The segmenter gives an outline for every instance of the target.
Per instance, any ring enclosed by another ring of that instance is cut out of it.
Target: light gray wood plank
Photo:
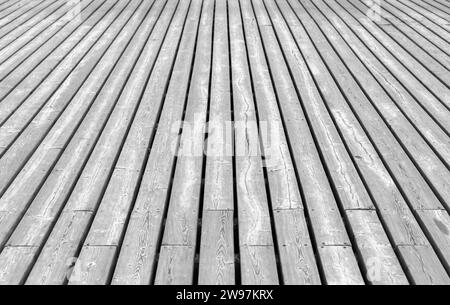
[[[288,209],[286,210],[276,210],[274,214],[277,236],[280,252],[280,262],[282,267],[284,284],[289,285],[317,285],[321,284],[321,280],[314,251],[312,242],[311,242],[303,209]]]
[[[232,158],[233,150],[231,123],[231,107],[229,53],[227,7],[227,0],[217,0],[215,4],[213,52],[209,114],[208,137],[205,150],[207,158],[206,162],[204,188],[201,238],[200,245],[199,269],[198,284],[203,285],[230,285],[235,284],[236,275],[235,270],[235,259],[234,236],[234,198],[233,162]]]
[[[13,29],[20,27],[22,23],[28,20],[33,18],[33,16],[41,10],[46,8],[46,7],[54,4],[58,1],[52,0],[46,0],[42,1],[28,1],[31,2],[27,5],[23,5],[20,9],[16,10],[6,17],[0,20],[0,37],[3,37],[9,33]]]
[[[360,258],[365,267],[366,277],[370,284],[377,285],[406,285],[409,283],[401,265],[381,223],[377,215],[376,211],[360,210],[351,210],[347,212],[355,240],[358,247]]]
[[[361,25],[376,38],[386,49],[390,50],[392,54],[413,71],[416,71],[423,78],[428,77],[434,79],[446,86],[450,81],[448,70],[443,67],[432,57],[425,52],[416,44],[401,32],[392,27],[385,27],[369,19],[364,13],[353,6],[348,1],[338,3],[342,8],[346,10],[347,13],[357,19],[360,25]]]
[[[369,131],[375,125],[381,135],[383,124],[383,118],[401,146],[410,154],[410,158],[415,161],[428,181],[437,193],[442,198],[450,198],[450,172],[411,124],[396,107],[393,103],[389,103],[389,97],[368,74],[366,69],[357,62],[352,56],[351,51],[346,48],[342,40],[333,40],[333,44],[352,73],[358,82],[346,81],[342,78],[338,79],[339,85],[343,88],[355,88],[358,92],[360,88],[365,90],[367,98],[362,95],[362,91],[358,94],[365,103],[361,102],[353,106],[355,112]],[[437,208],[441,205],[423,179],[420,172],[415,168],[413,163],[406,161],[400,166],[390,162],[390,168],[397,177],[403,174],[402,180],[406,183],[412,180],[418,182],[416,187],[423,195],[424,201],[430,203],[429,208]],[[448,136],[442,133],[440,139],[436,138],[433,142],[437,143],[446,158],[450,158],[450,149]],[[320,26],[327,29],[326,35],[332,36],[335,32],[321,19]],[[306,2],[310,13],[318,16],[316,9]],[[326,13],[332,15],[331,10],[326,10],[325,6],[320,5]],[[398,145],[395,153],[402,154],[402,149]],[[426,116],[420,127],[427,127]],[[338,57],[328,56],[330,62]],[[431,138],[434,133],[426,132],[427,136]],[[395,144],[396,140],[392,136],[390,141]],[[331,66],[332,71],[342,71]],[[439,133],[439,128],[435,125],[435,131]],[[407,159],[406,155],[398,159]],[[448,205],[445,199],[442,204]],[[338,24],[336,18],[333,24]],[[414,113],[413,117],[420,117]],[[320,18],[315,16],[316,20]]]
[[[64,4],[58,1],[44,1],[39,5],[34,8],[27,13],[21,16],[18,16],[10,21],[8,24],[3,24],[4,19],[0,21],[0,30],[0,45],[4,46],[6,42],[10,41],[15,38],[16,38],[37,24],[53,14],[60,9],[67,10],[68,6],[64,7]]]
[[[442,17],[437,14],[430,11],[429,8],[430,7],[426,8],[426,3],[417,3],[416,1],[408,0],[410,1],[399,0],[398,2],[402,4],[403,6],[408,8],[422,16],[427,19],[431,21],[431,22],[444,30],[449,30],[444,25],[448,24],[448,20],[449,16],[443,17]]]
[[[367,18],[357,21],[358,20],[346,11],[334,1],[333,2],[328,3],[335,13],[341,17],[344,21],[373,51],[376,54],[383,60],[387,62],[400,62],[413,76],[420,75],[420,82],[431,92],[448,108],[450,107],[450,102],[448,102],[450,95],[450,90],[444,80],[449,76],[446,76],[445,71],[443,75],[444,79],[440,80],[427,70],[403,49],[398,47],[398,43],[377,29],[373,22],[372,22]],[[432,67],[432,62],[426,65]],[[413,51],[411,46],[408,51]],[[330,20],[335,18],[330,16]],[[363,23],[365,27],[362,26]]]
[[[448,6],[448,2],[446,5],[445,1],[433,0],[427,0],[423,1],[425,2],[430,5],[431,5],[436,8],[440,11],[449,15],[450,15],[450,7]]]
[[[408,265],[408,271],[413,279],[413,283],[417,285],[450,285],[450,279],[447,273],[433,250],[430,246],[399,246],[398,249],[402,258],[403,259],[410,262]]]
[[[18,66],[21,62],[27,58],[26,53],[29,57],[33,52],[37,51],[40,45],[44,44],[46,40],[51,39],[53,35],[57,35],[62,31],[67,30],[71,24],[81,24],[83,20],[88,18],[93,12],[95,8],[97,8],[105,2],[86,0],[81,2],[79,8],[80,8],[79,15],[75,15],[78,11],[75,12],[74,7],[69,7],[63,6],[43,20],[18,36],[13,37],[0,46],[1,51],[0,52],[1,59],[2,75],[6,75],[4,69],[7,71],[12,71],[6,67],[9,62],[11,67],[14,59],[14,66]],[[70,12],[74,12],[71,17]],[[63,36],[67,37],[67,33]]]
[[[106,285],[110,276],[111,271],[110,266],[113,264],[117,250],[117,246],[84,246],[76,262],[72,272],[71,272],[68,284],[71,285]]]
[[[418,210],[417,213],[422,221],[425,225],[428,231],[429,236],[431,236],[430,240],[434,241],[437,246],[436,251],[440,256],[441,260],[447,271],[450,269],[450,217],[447,211],[439,210]]]
[[[255,96],[260,124],[267,123],[266,129],[263,133],[261,143],[265,150],[265,166],[267,171],[272,207],[275,213],[279,210],[287,209],[289,213],[301,212],[296,215],[300,223],[305,216],[302,209],[303,205],[299,187],[289,149],[286,134],[290,134],[295,139],[294,133],[283,129],[282,119],[278,103],[278,97],[275,93],[275,88],[272,83],[268,64],[265,59],[263,43],[258,31],[261,30],[261,24],[254,18],[252,2],[241,2],[246,37],[251,69],[255,91]],[[295,234],[298,228],[295,222],[283,222],[281,218],[274,217],[275,225],[279,248],[283,247],[283,239],[286,244],[296,243]],[[304,273],[295,274],[298,269],[291,268],[299,261],[294,260],[288,261],[289,256],[285,256],[281,264],[283,273],[283,279],[288,283],[303,283],[312,279],[304,277]],[[316,277],[312,276],[314,281],[319,278],[316,265],[316,261],[313,259],[305,262]],[[279,66],[275,64],[273,68],[276,79],[283,78],[278,70]],[[288,100],[286,93],[281,93],[280,101],[286,104]],[[300,111],[295,106],[287,105],[287,112]],[[308,230],[303,226],[303,236],[309,240]],[[310,253],[304,257],[310,259],[314,257]],[[280,237],[280,226],[285,234]],[[274,46],[266,45],[269,49],[274,49]],[[284,70],[286,79],[288,73]],[[314,222],[313,227],[319,224]],[[280,85],[281,88],[289,87]],[[268,25],[268,21],[262,23]],[[279,52],[278,57],[283,56]],[[292,235],[288,233],[292,230]],[[303,243],[312,243],[308,241]]]
[[[323,271],[325,275],[327,285],[364,285],[364,281],[362,277],[354,254],[351,248],[346,246],[332,245],[334,246],[323,246],[318,249],[323,263],[324,269]]]
[[[98,92],[102,84],[118,58],[130,37],[130,34],[123,32],[123,34],[116,37],[120,29],[124,26],[127,19],[131,17],[131,10],[128,14],[124,14],[119,22],[111,28],[111,32],[114,36],[104,36],[103,39],[106,43],[99,48],[100,54],[92,54],[92,60],[98,61],[98,57],[106,55],[97,67],[90,79],[75,98],[74,100],[68,99],[71,103],[64,114],[56,125],[60,129],[53,129],[51,134],[41,144],[25,168],[19,173],[18,178],[10,186],[0,200],[0,209],[6,211],[10,210],[15,212],[22,213],[40,183],[52,166],[59,154],[59,150],[64,148],[64,143],[69,137],[91,104],[96,92]],[[23,148],[33,144],[32,139],[39,139],[46,128],[45,124],[49,123],[44,119],[39,120],[44,126],[37,124],[31,126],[22,134],[23,136],[16,147],[16,151],[12,150],[12,153],[4,155],[0,162],[13,161],[17,162],[16,167],[22,165],[19,163],[31,153]],[[86,74],[90,72],[96,67],[96,63],[88,61]],[[104,53],[117,37],[116,44],[112,45],[109,53]],[[8,174],[14,176],[14,171],[3,173],[6,179]],[[16,201],[18,196],[23,200]],[[61,142],[55,145],[56,140]],[[31,182],[26,179],[33,178]],[[44,113],[43,116],[51,116]],[[10,228],[2,228],[7,231]],[[55,97],[55,102],[59,101]],[[0,241],[2,245],[5,241]],[[46,155],[49,151],[50,156]],[[57,147],[60,149],[53,149]]]
[[[195,252],[193,248],[189,246],[183,246],[163,245],[160,250],[160,257],[158,263],[158,271],[156,274],[155,285],[190,285],[193,281],[193,271]]]
[[[107,132],[99,144],[98,149],[94,151],[92,156],[80,178],[66,206],[65,211],[82,210],[95,210],[103,187],[113,164],[117,153],[117,149],[121,145],[121,137],[115,138],[114,135],[117,128],[121,135],[127,130],[127,121],[120,121],[120,120],[110,126]],[[147,51],[153,50],[154,55],[145,59],[134,73],[133,81],[124,91],[122,97],[124,104],[134,99],[139,100],[142,96],[142,90],[146,83],[146,74],[149,68],[153,66],[154,56],[157,56],[158,42]],[[165,71],[166,75],[162,74],[161,67],[165,67],[174,55],[173,54],[180,28],[177,27],[168,33],[168,39],[173,39],[170,43],[166,41],[160,53],[168,55],[168,51],[172,51],[172,57],[168,56],[164,59],[160,59],[156,65],[156,71],[161,70],[153,76],[160,80],[153,85],[162,83],[167,79],[169,71]],[[136,119],[137,122],[148,122],[145,118],[150,120],[149,113],[156,114],[148,103],[153,102],[153,99],[143,99],[144,103],[142,103],[138,111]],[[140,141],[150,141],[141,136],[142,126],[135,122],[130,132],[131,143],[135,143],[136,138]],[[171,20],[172,13],[176,5],[176,1],[171,1],[164,19],[166,21],[159,25],[159,30],[164,32],[167,26],[167,22]],[[127,176],[136,170],[122,167],[117,172],[124,172]],[[176,22],[182,22],[184,17],[182,10],[177,15]],[[77,240],[72,242],[76,247],[82,241],[81,237]],[[156,99],[158,94],[163,95],[162,89],[158,92],[153,92]],[[141,146],[137,146],[145,150],[145,143]],[[57,226],[54,231],[64,229]],[[53,272],[58,273],[57,266]],[[149,125],[150,131],[153,125]],[[115,146],[117,148],[108,150]]]
[[[190,62],[188,58],[184,63],[177,59],[165,101],[161,101],[164,105],[156,134],[133,211],[129,211],[131,216],[113,279],[113,284],[130,284],[149,283],[153,275],[158,241],[161,230],[161,220],[163,216],[165,202],[169,185],[168,180],[171,176],[174,157],[174,145],[178,138],[178,130],[171,129],[175,126],[179,126],[183,104],[187,90],[187,83],[189,75]],[[196,32],[197,27],[195,22],[198,17],[200,6],[200,2],[195,2],[192,6],[187,17],[186,31],[183,35],[179,53],[192,59]],[[129,155],[142,154],[137,146],[130,145],[125,147],[129,152],[122,155],[118,165],[127,166]],[[108,222],[103,226],[99,221],[98,228],[106,228],[102,233],[101,229],[93,235],[91,240],[99,239],[109,242],[101,236],[108,233]],[[163,94],[164,86],[153,91],[151,79],[144,99],[150,99],[153,94]],[[181,34],[183,24],[180,15],[175,24],[171,26],[177,36]],[[119,178],[116,182],[120,187],[117,192],[124,192],[134,184],[126,185]],[[180,9],[185,17],[189,3],[184,3]],[[144,249],[148,249],[147,255],[142,258],[141,254]],[[124,207],[130,210],[129,203],[124,200]],[[114,194],[106,192],[107,197],[113,198]],[[165,73],[170,72],[162,70],[157,73]],[[181,86],[176,91],[174,86]],[[157,114],[147,113],[152,116]],[[171,65],[168,61],[165,65]],[[156,181],[155,177],[161,180]]]
[[[250,72],[248,68],[247,53],[244,35],[244,30],[241,18],[240,5],[238,1],[228,1],[229,12],[232,76],[233,82],[232,87],[234,108],[235,130],[235,151],[237,198],[239,226],[239,239],[241,262],[242,283],[247,284],[278,283],[277,271],[268,203],[263,172],[255,105],[253,98]]]
[[[198,285],[233,285],[236,283],[234,242],[233,238],[234,222],[233,217],[235,212],[228,210],[204,210],[202,218],[202,226],[201,241],[199,263],[199,272]]]
[[[203,144],[205,136],[203,127],[206,122],[207,108],[209,100],[209,83],[210,79],[212,31],[214,12],[214,1],[203,1],[199,25],[197,43],[186,109],[183,121],[184,126],[181,135],[177,161],[169,203],[162,242],[162,246],[188,246],[190,248],[182,251],[190,257],[194,256],[197,245],[197,234],[199,223],[199,211],[201,192],[203,161]],[[178,282],[178,277],[193,279],[194,261],[174,261],[172,276],[173,283]],[[164,253],[160,253],[160,262],[165,260]],[[160,264],[158,264],[157,279],[160,272]],[[189,264],[185,266],[177,264],[178,262]],[[183,273],[178,275],[178,270]],[[194,252],[187,254],[190,250]],[[164,283],[162,278],[160,284]]]
[[[267,26],[260,30],[267,35],[270,40],[266,41],[269,60],[273,69],[275,84],[279,83],[277,91],[282,101],[281,105],[287,126],[291,126],[294,122],[307,114],[330,173],[333,182],[345,209],[359,208],[364,209],[372,209],[373,205],[355,168],[326,109],[319,92],[305,62],[294,41],[289,34],[289,30],[286,25],[277,19],[269,20],[265,17],[261,23],[273,22],[283,50],[274,43],[274,32]],[[296,94],[294,84],[287,79],[290,72],[298,90],[301,100],[295,98]],[[292,143],[297,143],[297,133],[293,131],[290,137]],[[302,115],[301,103],[305,106],[305,115]],[[286,57],[286,63],[282,60],[280,52]],[[257,3],[256,9],[262,13]],[[285,66],[289,64],[289,72]],[[299,168],[300,175],[304,171]],[[289,99],[293,101],[288,104]],[[321,167],[319,162],[317,168]],[[308,179],[307,176],[301,180]]]
[[[203,2],[202,14],[200,18],[198,33],[198,42],[196,47],[192,73],[185,114],[178,152],[175,172],[174,174],[163,238],[162,245],[183,245],[196,247],[196,242],[198,222],[201,191],[203,159],[203,143],[205,135],[203,127],[206,122],[207,109],[209,93],[209,81],[211,61],[211,44],[214,1],[207,0]]]
[[[144,21],[145,26],[138,31],[114,69],[111,76],[105,84],[104,88],[97,97],[95,103],[80,127],[72,138],[70,143],[37,194],[24,217],[29,217],[32,224],[34,218],[42,218],[43,222],[50,223],[63,205],[85,162],[100,132],[108,133],[113,125],[115,131],[124,130],[113,124],[120,120],[129,121],[136,104],[128,100],[120,99],[116,105],[112,102],[118,99],[127,78],[132,72],[131,70],[138,56],[144,45],[146,38],[151,32],[164,2],[161,0]],[[107,56],[116,57],[123,51],[120,47],[125,41],[117,40]],[[16,233],[29,230],[32,235],[40,231],[37,227],[29,228],[24,224],[21,229],[17,228]],[[144,50],[147,51],[159,46],[153,39],[154,45],[148,43]],[[109,136],[120,139],[120,134],[110,134]],[[105,129],[102,128],[108,118],[109,119]],[[31,186],[30,181],[24,181],[26,185]],[[143,65],[144,61],[140,60],[139,64]],[[108,74],[100,70],[100,74]],[[27,202],[30,198],[22,198]],[[136,79],[130,78],[130,82]],[[148,5],[153,4],[149,1]]]
[[[276,264],[275,257],[273,254],[273,246],[255,245],[242,245],[240,248],[240,259],[243,264],[244,268],[241,269],[242,285],[277,285],[279,282],[279,278],[275,268],[274,267]]]
[[[429,16],[425,16],[420,12],[419,12],[413,7],[411,7],[411,3],[407,3],[407,4],[403,1],[398,1],[386,0],[389,4],[404,12],[431,30],[438,36],[442,38],[443,40],[448,42],[450,37],[448,30],[442,27],[437,23],[430,20]]]
[[[75,102],[71,103],[64,114],[49,134],[42,143],[32,143],[39,140],[45,130],[39,130],[39,124],[32,126],[26,130],[25,137],[21,139],[16,147],[3,156],[0,161],[1,166],[6,169],[1,173],[2,179],[2,186],[5,187],[10,182],[8,177],[14,177],[17,172],[17,181],[15,179],[0,199],[0,210],[5,211],[13,211],[16,216],[21,214],[48,171],[64,146],[64,143],[83,116],[83,114],[89,106],[101,82],[95,81],[106,76],[105,70],[111,67],[111,61],[109,66],[107,62],[115,58],[108,58],[104,66],[97,70],[97,75],[93,75],[92,82],[75,98]],[[18,174],[17,171],[24,165],[21,163],[25,161],[32,151],[30,151],[32,144],[39,144],[40,146],[31,157],[27,164]],[[46,125],[45,117],[51,114],[44,112],[40,118],[40,123]],[[95,62],[86,61],[87,70],[94,68]],[[115,37],[104,36],[104,38],[107,42]],[[106,52],[107,45],[100,49],[100,51]],[[3,227],[3,230],[7,231],[11,228]],[[68,103],[71,99],[65,100],[61,101]],[[58,103],[56,97],[54,103]],[[4,244],[4,239],[0,243]],[[96,60],[95,54],[92,54]]]
[[[34,258],[36,250],[36,247],[7,247],[3,249],[2,254],[0,258],[0,263],[2,266],[0,269],[0,285],[18,285],[22,284],[24,280],[24,276],[22,268],[23,264],[24,265],[28,266]]]
[[[420,245],[429,246],[428,241],[424,235],[421,228],[414,218],[408,206],[403,203],[395,207],[391,203],[386,207],[380,207],[380,212],[383,211],[383,218],[389,229],[390,233],[393,238],[395,245]],[[339,62],[335,59],[327,61],[331,70],[334,71],[334,66]],[[373,119],[364,121],[366,128],[372,127]],[[342,70],[338,70],[333,74],[340,76],[345,74]],[[383,133],[378,131],[377,135],[373,134],[371,138],[375,140],[378,135]],[[350,92],[353,88],[347,85],[345,92]],[[326,59],[333,53],[322,53]],[[406,214],[405,217],[399,218],[399,214]],[[300,7],[296,6],[297,13],[300,11]],[[319,35],[317,35],[312,38],[316,40]],[[398,153],[401,150],[397,149],[394,153]],[[411,240],[408,242],[399,242],[403,239],[404,241]],[[394,202],[402,203],[398,199]],[[307,19],[307,15],[301,15]],[[320,44],[321,48],[323,48],[324,44]],[[386,132],[384,135],[384,139],[386,139]],[[409,222],[405,228],[406,222]],[[351,98],[351,94],[347,97]],[[392,144],[387,145],[392,147]],[[343,79],[339,77],[338,80]],[[432,264],[429,260],[428,263]],[[410,261],[409,263],[414,263]]]
[[[426,1],[422,1],[412,0],[408,2],[412,4],[419,10],[420,10],[434,18],[436,16],[440,19],[437,19],[438,24],[439,24],[445,27],[445,25],[449,23],[448,22],[450,18],[450,13],[446,12],[446,9],[442,10],[443,7],[436,6],[436,4],[433,4]]]
[[[0,18],[3,18],[15,10],[23,6],[24,3],[21,3],[21,0],[6,0],[2,2],[0,6]]]
[[[216,1],[213,49],[213,56],[211,82],[209,117],[207,146],[205,150],[207,156],[205,173],[204,210],[234,210],[233,152],[233,148],[232,113],[230,79],[229,52],[227,9],[227,1],[223,0]]]
[[[387,217],[387,222],[394,239],[398,244],[421,243],[426,242],[426,239],[422,233],[409,209],[381,161],[371,143],[360,126],[352,116],[347,107],[341,108],[341,106],[345,106],[345,102],[337,87],[320,58],[316,50],[310,41],[306,39],[307,35],[303,27],[301,27],[292,11],[290,11],[286,2],[279,2],[282,14],[276,10],[273,2],[268,2],[274,10],[270,10],[273,19],[277,18],[281,22],[285,22],[281,18],[285,18],[290,27],[294,28],[296,32],[291,32],[299,44],[301,50],[309,61],[312,74],[317,81],[335,121],[342,133],[343,138],[347,144],[350,151],[355,158],[356,163],[366,178],[365,180],[371,190],[378,208],[383,212],[383,218]]]
[[[197,246],[197,233],[199,222],[199,210],[201,191],[203,160],[203,142],[205,137],[203,127],[206,121],[206,115],[209,93],[209,82],[211,63],[211,47],[214,1],[202,1],[202,13],[199,19],[199,25],[197,43],[187,103],[186,114],[183,121],[184,127],[181,135],[177,161],[170,198],[162,243],[163,247],[180,246],[190,246],[181,252],[190,257],[195,256],[195,250]],[[188,282],[193,280],[194,262],[190,260],[173,261],[171,280],[165,284],[183,283],[185,278]],[[157,283],[164,284],[165,276],[161,278],[160,271],[165,267],[160,264],[166,260],[165,252],[160,252],[157,274]]]
[[[381,12],[383,19],[390,23],[382,27],[387,31],[392,31],[392,27],[402,32],[437,60],[445,67],[448,69],[450,68],[450,57],[425,37],[418,31],[415,30],[413,25],[406,22],[397,16],[391,13],[388,9],[381,5]],[[353,5],[363,10],[368,10],[370,3],[368,0],[360,1],[352,1]]]
[[[39,49],[38,53],[28,58],[26,62],[21,64],[17,70],[6,78],[1,80],[2,94],[1,113],[0,120],[3,128],[6,120],[18,109],[30,109],[29,113],[21,114],[20,110],[18,115],[22,115],[22,119],[15,124],[21,126],[35,114],[31,110],[36,108],[36,103],[31,103],[33,97],[39,97],[42,105],[61,82],[65,79],[76,64],[80,61],[82,57],[114,19],[118,11],[111,10],[113,6],[106,6],[102,9],[98,10],[85,21],[85,26],[79,28],[69,36],[67,40],[56,48],[51,43]],[[19,131],[17,127],[11,128],[12,137]],[[45,90],[39,85],[44,85],[49,88]],[[48,54],[54,48],[55,52]]]
[[[21,220],[7,244],[13,246],[40,246],[45,240],[64,204],[79,174],[97,136],[95,133],[102,131],[101,125],[106,123],[105,121],[112,109],[107,109],[115,106],[112,102],[116,100],[123,86],[132,66],[144,44],[149,33],[153,27],[156,17],[165,1],[160,1],[154,11],[143,20],[145,25],[137,34],[121,58],[113,73],[113,78],[106,83],[108,90],[104,90],[99,95],[95,104],[92,108],[86,119],[61,158],[58,162]],[[126,112],[131,113],[136,106],[126,100],[119,103],[108,123],[116,122],[121,119],[128,120],[124,118]],[[119,39],[108,55],[113,61],[123,50]],[[141,21],[136,17],[128,30],[125,38],[136,30]],[[152,2],[147,2],[143,10],[151,8]],[[22,264],[22,269],[26,270],[29,266]],[[109,74],[100,70],[101,74],[105,75]],[[21,198],[27,202],[31,198]],[[25,181],[25,186],[31,184]],[[13,219],[8,222],[13,223]]]
[[[442,129],[448,133],[450,129],[450,124],[447,119],[448,112],[444,106],[428,92],[425,90],[418,90],[414,84],[414,80],[410,78],[404,78],[401,82],[397,80],[391,72],[396,69],[396,65],[389,65],[388,68],[384,68],[382,64],[372,55],[372,57],[365,46],[357,47],[362,44],[357,40],[352,39],[350,45],[350,46],[374,75],[381,84],[386,84],[385,89],[394,97],[398,96],[398,103],[401,105],[406,105],[405,101],[409,101],[410,107],[401,106],[408,112],[408,108],[416,108],[414,100],[416,100],[427,112],[440,125]],[[430,43],[423,43],[420,45],[430,45]],[[417,120],[414,116],[410,116],[410,118]],[[422,124],[418,124],[418,128],[424,125]],[[349,37],[349,36],[343,33],[344,37]],[[449,66],[450,64],[450,56],[449,59]]]
[[[59,218],[56,226],[40,253],[25,283],[29,285],[60,285],[66,283],[69,279],[73,271],[73,268],[78,258],[77,253],[79,244],[75,242],[83,237],[92,217],[92,212],[84,211],[75,211],[71,212],[63,212]]]
[[[405,10],[400,6],[396,5],[392,2],[387,1],[383,4],[385,8],[412,26],[436,45],[444,52],[448,55],[450,55],[450,51],[448,51],[449,46],[449,42],[444,39],[437,33],[433,27],[432,23],[430,27],[430,22],[422,18],[410,10]]]

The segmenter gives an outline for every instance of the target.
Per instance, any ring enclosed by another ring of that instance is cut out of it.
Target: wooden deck
[[[450,279],[450,0],[381,0],[330,0],[0,0],[0,284],[447,284]]]

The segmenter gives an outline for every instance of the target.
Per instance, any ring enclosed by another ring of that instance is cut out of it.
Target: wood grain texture
[[[201,285],[231,285],[235,284],[235,257],[233,233],[234,226],[233,211],[205,210],[202,217],[202,225],[201,242],[199,262],[199,278],[198,283]]]
[[[252,90],[253,86],[248,65],[248,57],[240,5],[240,1],[229,1],[231,61],[232,65],[232,87],[234,108],[234,118],[238,125],[235,129],[236,149],[236,175],[237,201],[239,225],[239,237],[242,283],[247,284],[278,283],[274,249],[268,202],[263,172],[259,134],[254,97]]]
[[[444,0],[384,0],[380,8],[368,0],[83,0],[0,0],[0,285],[279,285],[421,285],[450,283],[450,5]]]

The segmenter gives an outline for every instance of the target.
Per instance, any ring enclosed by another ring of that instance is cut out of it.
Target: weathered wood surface
[[[295,285],[340,284],[450,284],[450,5],[444,0],[386,0],[381,2],[364,0],[100,0],[0,0],[0,284],[189,284],[284,284]]]

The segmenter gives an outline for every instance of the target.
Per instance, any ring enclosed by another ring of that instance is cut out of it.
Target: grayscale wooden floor
[[[0,0],[0,284],[450,284],[450,0],[382,0],[337,0]],[[216,122],[219,149],[210,145],[214,127],[191,128],[206,122]],[[191,142],[200,143],[200,154],[188,153]],[[265,137],[262,129],[278,130],[278,136]],[[257,153],[252,152],[252,137],[256,131]],[[239,132],[237,126],[252,127]]]

